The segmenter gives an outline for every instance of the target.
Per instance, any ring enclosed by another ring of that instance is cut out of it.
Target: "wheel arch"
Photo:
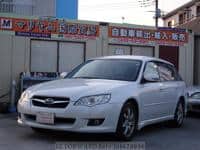
[[[134,105],[136,109],[137,117],[136,115],[137,119],[137,124],[139,120],[139,106],[138,101],[134,98],[128,98],[124,103],[122,107],[127,103],[130,103]]]

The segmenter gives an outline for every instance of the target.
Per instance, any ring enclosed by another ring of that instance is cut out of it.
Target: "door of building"
[[[109,53],[108,51],[109,55],[131,55],[131,46],[117,45],[109,45]]]
[[[53,41],[48,41],[36,40],[32,40],[31,43],[31,72],[57,72],[57,57],[58,59],[57,50],[57,42]]]
[[[179,66],[178,68],[179,64],[179,47],[171,46],[159,46],[159,58],[163,59],[170,62],[175,65],[175,66],[177,69],[178,71]]]
[[[59,72],[69,72],[75,67],[84,62],[84,44],[82,43],[63,42],[60,42],[59,45]]]
[[[154,48],[152,47],[136,46],[133,46],[132,49],[132,55],[147,56],[153,57],[154,55]]]
[[[31,43],[31,58],[30,62],[31,72],[68,72],[78,65],[84,62],[85,56],[84,43],[68,42],[50,41],[36,40],[32,40]]]

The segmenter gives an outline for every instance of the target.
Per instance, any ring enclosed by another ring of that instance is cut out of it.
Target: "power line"
[[[116,10],[115,9],[122,11],[124,8],[125,10],[128,9],[138,8],[138,6],[123,6],[125,7],[119,6],[113,6],[111,7],[100,7],[96,8],[92,7],[94,8],[91,7],[87,8],[83,8],[85,12],[86,11],[92,11],[90,10],[101,11],[101,10],[105,11],[110,10],[108,11],[112,10]]]
[[[138,0],[138,1],[141,5],[141,7],[148,7],[154,5],[155,5],[155,17],[154,15],[155,21],[155,27],[157,28],[158,27],[158,23],[159,19],[161,16],[161,10],[159,8],[159,3],[158,5],[159,0]]]
[[[81,7],[83,8],[87,8],[89,9],[92,8],[96,8],[94,9],[98,8],[96,9],[101,8],[106,8],[121,7],[138,7],[138,3],[134,2],[136,3],[110,3],[106,4],[92,5],[84,5],[86,6],[82,5]]]
[[[155,4],[155,0],[138,0],[138,2],[140,5],[140,7],[149,7],[154,5]]]
[[[91,5],[82,5],[81,8],[85,10],[83,11],[89,11],[93,10],[97,11],[118,10],[118,8],[121,12],[124,8],[125,10],[127,9],[131,9],[136,8],[138,12],[139,11],[138,7],[143,8],[155,6],[155,12],[154,10],[155,16],[154,15],[155,22],[155,26],[158,27],[158,20],[161,16],[161,11],[158,7],[158,0],[138,0],[134,1],[130,1],[116,2],[113,3],[111,2],[100,4],[94,4],[93,6],[91,2]],[[142,12],[147,12],[146,10]]]

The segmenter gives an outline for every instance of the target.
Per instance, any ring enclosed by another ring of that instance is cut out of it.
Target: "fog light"
[[[88,122],[88,126],[97,126],[101,125],[104,121],[106,119],[89,119]]]

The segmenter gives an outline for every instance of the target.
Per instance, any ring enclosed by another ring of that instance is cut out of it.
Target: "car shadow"
[[[165,130],[169,128],[169,125],[168,127],[167,122],[161,122],[163,123],[159,123],[146,126],[139,131],[137,132],[137,136],[145,135],[152,134],[156,132],[156,133],[160,132],[164,132],[162,131]]]
[[[112,134],[100,134],[78,133],[62,131],[50,131],[50,130],[45,132],[39,133],[32,132],[32,134],[29,134],[30,138],[33,138],[33,136],[38,139],[38,138],[48,140],[56,142],[57,140],[57,142],[78,141],[82,142],[87,141],[115,141],[117,140],[115,136]]]
[[[84,142],[91,141],[89,142],[102,141],[108,141],[112,142],[116,141],[120,142],[120,140],[115,137],[114,134],[108,133],[96,134],[90,133],[92,134],[86,133],[78,133],[62,131],[57,131],[47,130],[43,132],[36,132],[32,131],[29,135],[26,135],[31,137],[29,138],[34,138],[43,140],[44,139],[50,141],[58,142],[56,141],[63,142],[68,142],[73,141],[80,142]],[[164,122],[162,123],[156,124],[147,126],[141,129],[140,131],[136,132],[135,137],[134,135],[133,140],[139,140],[141,136],[146,135],[150,135],[155,133],[156,132],[163,132],[163,130],[168,130],[168,127],[166,127],[166,122]]]
[[[188,112],[187,117],[195,119],[200,119],[200,112]]]

